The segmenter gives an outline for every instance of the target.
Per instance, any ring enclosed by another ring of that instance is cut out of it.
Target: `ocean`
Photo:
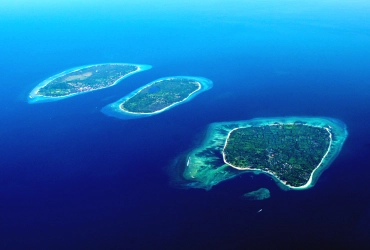
[[[292,0],[274,1],[210,0],[201,2],[156,0],[150,1],[60,1],[31,3],[25,0],[0,3],[0,122],[0,249],[292,249],[319,248],[364,249],[370,246],[368,239],[370,232],[370,185],[368,180],[370,161],[370,70],[370,3],[363,1],[302,1]],[[182,189],[173,183],[173,160],[200,144],[209,124],[216,122],[246,120],[261,117],[280,117],[284,116],[333,117],[347,124],[348,137],[339,155],[313,188],[302,191],[281,191],[270,177],[262,175],[255,176],[246,174],[219,184],[208,191],[200,189]],[[213,87],[190,101],[157,115],[140,119],[122,120],[104,115],[100,109],[157,78],[176,75],[200,76],[213,80]],[[53,75],[73,67],[110,62],[153,65],[152,69],[130,76],[113,87],[50,103],[27,104],[27,95],[38,83]],[[260,188],[269,188],[272,197],[262,201],[240,200],[240,195]]]

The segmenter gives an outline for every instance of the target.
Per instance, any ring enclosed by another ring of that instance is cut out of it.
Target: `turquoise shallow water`
[[[218,1],[116,1],[75,1],[49,1],[30,4],[26,1],[2,3],[0,10],[0,45],[2,49],[0,64],[0,136],[0,195],[2,202],[0,209],[1,249],[136,249],[165,248],[201,249],[205,248],[248,249],[298,248],[302,246],[358,249],[368,247],[369,219],[369,166],[370,136],[369,104],[370,26],[370,3],[363,1]],[[214,186],[210,191],[177,189],[168,173],[174,170],[169,168],[178,155],[199,145],[209,124],[216,122],[247,120],[259,117],[283,117],[288,116],[333,117],[347,124],[348,137],[339,155],[312,189],[296,192],[282,192],[269,177],[244,175]],[[172,75],[202,76],[213,81],[213,87],[185,103],[160,114],[140,119],[124,120],[106,116],[100,110],[153,80]],[[131,76],[112,87],[59,101],[31,105],[27,103],[28,94],[38,83],[69,68],[108,62],[127,62],[152,65],[152,69]],[[261,201],[251,202],[239,200],[240,195],[261,188],[270,189],[271,198]]]

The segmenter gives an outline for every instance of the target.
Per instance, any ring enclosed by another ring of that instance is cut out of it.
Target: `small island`
[[[339,153],[347,135],[346,125],[337,119],[326,118],[288,117],[286,118],[261,118],[245,121],[217,123],[211,124],[208,129],[206,138],[200,146],[179,157],[173,164],[174,169],[183,168],[183,176],[173,175],[179,185],[185,188],[201,188],[208,189],[222,181],[230,179],[244,173],[261,174],[268,174],[284,190],[302,190],[314,186],[323,171],[329,167]],[[176,173],[182,172],[177,170]]]
[[[154,115],[160,113],[192,99],[198,94],[212,88],[213,84],[211,80],[202,77],[180,76],[171,76],[173,77],[160,78],[134,91],[116,102],[109,105],[103,108],[102,112],[109,116],[113,116],[122,119],[128,119],[139,118]]]
[[[71,69],[68,70],[53,76],[45,80],[36,86],[31,92],[28,99],[30,104],[31,103],[53,101],[59,100],[97,90],[113,86],[123,79],[140,71],[151,69],[151,66],[147,65],[127,64],[121,63],[109,63],[105,64],[100,64],[84,66]]]

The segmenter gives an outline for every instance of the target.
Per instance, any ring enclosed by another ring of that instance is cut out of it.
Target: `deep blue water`
[[[370,4],[363,1],[231,1],[227,2],[212,0],[205,3],[190,1],[114,1],[109,3],[81,1],[77,4],[68,1],[30,4],[25,1],[1,4],[0,13],[0,122],[0,249],[204,249],[213,247],[233,249],[280,249],[318,247],[366,248],[370,244],[367,240],[370,230],[370,181],[370,110]],[[331,116],[346,122],[349,134],[341,153],[312,189],[295,192],[282,192],[269,177],[245,175],[218,185],[209,190],[182,190],[172,186],[169,166],[176,157],[195,146],[201,139],[208,124],[214,122],[251,119],[262,116]],[[214,81],[214,87],[191,101],[156,116],[134,120],[121,120],[106,116],[99,109],[145,84],[158,78],[173,75],[203,76]],[[152,69],[129,77],[114,87],[51,103],[27,104],[27,95],[39,82],[64,70],[82,65],[106,62],[122,62],[153,65]],[[272,198],[259,202],[246,202],[239,199],[239,195],[262,187],[269,188]]]

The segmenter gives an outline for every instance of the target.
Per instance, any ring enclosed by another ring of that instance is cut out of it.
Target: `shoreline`
[[[330,151],[332,143],[332,134],[329,129],[324,127],[312,125],[302,124],[304,126],[309,126],[313,127],[322,128],[326,130],[329,133],[330,141],[328,149],[324,155],[321,159],[320,163],[313,169],[307,182],[307,183],[301,186],[296,187],[285,183],[278,177],[273,173],[272,172],[260,169],[255,169],[247,167],[248,168],[243,168],[235,166],[225,160],[226,156],[224,152],[225,149],[228,143],[228,139],[233,131],[246,127],[240,127],[232,129],[228,134],[226,138],[222,153],[224,163],[235,169],[242,171],[256,171],[264,173],[270,175],[280,182],[283,185],[289,188],[290,189],[304,189],[309,188],[312,182],[312,178],[315,172],[321,165],[326,157]],[[289,125],[293,125],[296,123],[284,123],[282,124],[270,124],[266,126],[269,126]],[[262,127],[267,125],[263,125],[259,127]]]
[[[199,94],[212,88],[214,83],[208,79],[203,77],[187,76],[168,76],[170,77],[165,77],[157,79],[135,90],[113,103],[107,105],[107,106],[103,107],[101,111],[105,114],[119,119],[133,119],[147,117],[159,114],[177,106],[187,102],[191,100]],[[131,112],[121,108],[121,105],[141,91],[149,87],[154,84],[164,80],[170,79],[173,78],[183,78],[196,81],[199,85],[198,89],[192,92],[185,98],[180,101],[174,103],[160,110],[154,111],[156,112],[145,113]]]
[[[96,64],[81,66],[69,69],[57,74],[50,77],[46,79],[40,83],[35,87],[31,91],[28,96],[28,103],[32,104],[40,102],[49,102],[56,101],[87,93],[111,87],[117,84],[122,80],[130,76],[139,72],[151,69],[153,67],[150,65],[135,64],[125,63],[103,63],[101,64]],[[136,70],[131,72],[124,75],[118,79],[111,85],[99,88],[88,90],[57,97],[45,96],[37,94],[40,89],[46,86],[51,82],[58,78],[62,77],[66,75],[80,70],[96,66],[102,66],[105,65],[121,65],[136,66],[137,68]]]

